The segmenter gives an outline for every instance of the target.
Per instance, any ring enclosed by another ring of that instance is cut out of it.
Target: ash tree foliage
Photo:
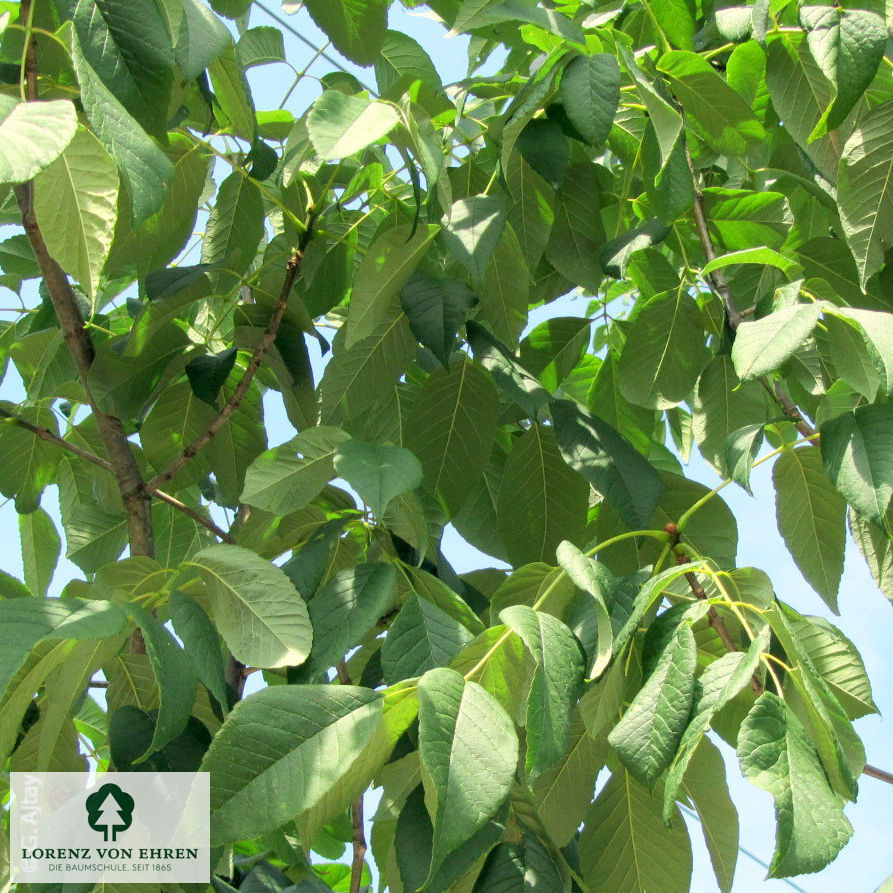
[[[274,11],[286,30],[308,13],[345,62],[318,80],[311,106],[299,114],[255,105],[245,71],[283,60],[283,31],[246,0],[29,0],[0,3],[0,222],[0,285],[23,298],[0,335],[8,399],[0,404],[0,491],[17,509],[25,580],[0,574],[0,754],[9,769],[85,771],[87,754],[102,768],[211,772],[214,889],[353,890],[371,883],[370,859],[384,888],[400,891],[687,891],[693,852],[680,806],[697,812],[720,890],[732,888],[739,827],[717,739],[732,745],[745,777],[775,800],[774,878],[822,871],[853,834],[845,811],[869,767],[853,721],[877,710],[857,647],[826,619],[794,611],[763,569],[737,565],[737,524],[721,490],[748,486],[754,466],[772,462],[779,534],[823,609],[836,613],[848,529],[884,595],[893,600],[893,264],[893,86],[884,3],[806,5],[780,0],[731,7],[687,0],[401,0],[469,39],[467,77],[446,85],[422,45],[388,26],[389,0],[305,0]],[[440,546],[448,524],[495,566],[457,575]],[[686,478],[684,464],[696,449],[718,473],[714,490]],[[528,327],[528,313],[572,292],[574,311]],[[47,595],[61,548],[84,575]],[[291,440],[266,432],[271,406],[288,417]],[[377,813],[363,816],[364,791],[380,789]],[[106,679],[106,710],[85,693]],[[244,697],[245,677],[256,672],[266,684]]]

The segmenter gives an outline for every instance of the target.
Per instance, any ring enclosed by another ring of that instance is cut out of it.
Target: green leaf
[[[249,178],[234,172],[221,183],[216,202],[208,218],[202,249],[201,262],[221,269],[209,273],[214,294],[225,294],[235,286],[254,259],[259,242],[263,234],[264,212],[260,190],[255,182]]]
[[[669,77],[673,91],[680,101],[697,133],[713,149],[720,154],[745,155],[749,145],[766,139],[766,134],[746,102],[728,85],[707,60],[693,52],[678,50],[665,53],[658,61],[658,69]]]
[[[664,240],[670,231],[658,217],[652,217],[605,243],[600,250],[599,255],[602,266],[606,274],[615,278],[623,278],[632,256]]]
[[[313,672],[323,671],[336,663],[371,630],[378,620],[388,612],[397,576],[396,567],[383,563],[365,563],[340,571],[309,601],[309,609],[313,630],[313,646],[308,663],[308,669]]]
[[[187,656],[164,625],[134,603],[125,607],[128,614],[141,630],[160,696],[160,702],[153,735],[148,748],[135,761],[141,761],[177,737],[185,728],[191,714],[195,697],[197,681]]]
[[[604,224],[600,215],[592,213],[592,209],[600,206],[601,200],[597,167],[588,162],[572,162],[567,168],[555,210],[554,221],[545,253],[547,259],[558,272],[567,279],[588,289],[594,294],[598,293],[604,275],[599,259],[599,251],[605,240]]]
[[[321,426],[316,428],[309,428],[287,443],[264,452],[248,467],[241,501],[274,514],[283,515],[301,509],[313,500],[335,476],[334,459],[338,446],[350,438],[346,433],[337,428]]]
[[[466,355],[447,368],[435,370],[423,386],[416,398],[408,418],[405,445],[421,460],[427,489],[439,496],[452,515],[456,513],[472,492],[489,458],[495,433],[498,397],[490,376]]]
[[[236,46],[236,55],[243,69],[266,64],[286,61],[283,34],[280,29],[270,26],[259,26],[248,29],[242,33]]]
[[[862,97],[874,78],[886,48],[887,34],[883,17],[874,12],[862,9],[845,10],[832,6],[804,6],[799,9],[800,20],[806,32],[808,46],[814,58],[823,72],[836,86],[837,95],[823,115],[812,136],[819,136],[840,126],[858,100]]]
[[[893,392],[893,313],[849,308],[841,308],[835,311],[839,316],[854,323],[863,338],[870,358],[873,363],[881,385],[887,393]],[[840,365],[837,352],[832,347],[836,369]],[[826,313],[824,321],[827,325],[831,320]],[[870,401],[874,399],[874,394],[865,394]],[[845,377],[843,371],[839,369],[841,377]],[[867,372],[868,377],[871,378],[871,373]]]
[[[555,218],[555,191],[540,174],[531,167],[519,152],[511,152],[504,174],[512,201],[507,213],[508,221],[516,234],[529,269],[534,270],[538,264],[549,241],[550,234]]]
[[[558,386],[581,361],[589,346],[592,321],[586,318],[568,317],[555,317],[537,325],[521,343],[520,352],[521,363],[540,380],[544,388],[550,391],[556,390]]]
[[[737,375],[745,380],[759,377],[775,370],[801,347],[814,330],[822,311],[821,304],[795,304],[772,313],[760,319],[741,323],[737,329],[732,351],[732,359]]]
[[[754,639],[746,652],[734,652],[725,654],[708,665],[696,682],[694,691],[695,697],[691,717],[680,740],[678,750],[669,768],[665,782],[664,797],[664,820],[670,822],[675,810],[674,803],[685,783],[690,765],[704,740],[715,715],[750,684],[760,663],[761,653],[769,648],[769,628],[764,626],[764,631]],[[692,776],[696,776],[696,769],[692,768]]]
[[[528,693],[526,711],[526,749],[525,764],[528,781],[532,783],[540,774],[556,765],[566,751],[569,739],[571,715],[581,686],[584,668],[580,647],[570,630],[561,621],[549,614],[534,610],[524,605],[515,605],[500,612],[499,619],[520,637],[533,659],[535,668]]]
[[[491,851],[482,869],[474,889],[480,893],[528,893],[535,890],[556,893],[565,888],[565,882],[558,867],[544,844],[530,833],[524,833],[521,843],[501,843]]]
[[[419,81],[437,91],[442,89],[440,77],[430,57],[423,47],[412,37],[399,31],[391,30],[386,32],[380,56],[374,61],[376,81],[382,96],[395,99],[411,88],[413,84]]]
[[[503,232],[488,266],[479,296],[480,302],[475,319],[490,328],[496,337],[514,346],[527,323],[527,313],[530,294],[530,275],[527,259],[524,254],[513,226],[509,224]]]
[[[620,71],[615,55],[601,53],[590,56],[579,56],[573,59],[563,71],[560,86],[560,96],[567,114],[574,126],[593,145],[599,145],[605,142],[613,124],[613,119],[620,101]]]
[[[489,262],[500,239],[506,223],[506,212],[503,199],[493,196],[478,195],[457,200],[443,220],[443,241],[452,253],[469,271],[476,282],[482,282]]]
[[[561,455],[552,428],[534,424],[515,441],[509,454],[498,499],[497,515],[501,537],[511,562],[516,567],[532,561],[551,560],[561,540],[581,541],[585,523],[588,489],[586,482],[567,466]]]
[[[659,148],[662,170],[666,169],[677,146],[683,128],[682,115],[665,99],[665,91],[659,91],[641,69],[629,49],[624,46],[618,48],[628,72],[635,82],[641,100],[645,106],[649,117],[653,125]]]
[[[337,475],[347,481],[357,492],[365,504],[369,505],[375,517],[381,519],[391,501],[402,494],[413,490],[421,484],[423,476],[422,463],[408,450],[398,446],[369,444],[355,439],[349,439],[337,445],[334,457],[334,467]]]
[[[751,782],[772,794],[775,801],[777,826],[776,849],[770,870],[771,877],[785,877],[821,870],[833,860],[852,835],[852,827],[844,815],[838,797],[829,786],[821,764],[804,728],[785,703],[772,693],[766,691],[760,697],[742,724],[738,739],[738,753],[742,771]]]
[[[312,631],[305,603],[283,571],[246,549],[237,546],[221,544],[209,547],[197,553],[188,563],[201,571],[211,601],[212,615],[217,628],[235,657],[245,665],[268,668],[302,664],[310,651]]]
[[[893,602],[893,537],[880,527],[851,509],[849,514],[850,526],[854,539],[867,564],[874,580],[881,591],[889,600]]]
[[[14,674],[22,667],[32,649],[42,642],[70,639],[79,640],[91,640],[115,637],[124,631],[126,618],[120,609],[111,602],[86,600],[74,598],[32,599],[19,598],[0,601],[0,698],[2,698]]]
[[[422,887],[429,872],[433,834],[433,827],[425,803],[423,785],[418,785],[407,798],[399,814],[395,831],[394,847],[399,876],[405,890],[416,890]],[[434,875],[425,889],[437,893],[455,888],[456,881],[460,883],[466,874],[473,878],[485,855],[504,835],[508,803],[500,812],[462,845],[452,852],[450,857]]]
[[[322,160],[333,160],[356,154],[386,136],[398,123],[399,115],[392,105],[345,94],[338,90],[326,90],[314,104],[307,118],[307,129],[314,148]]]
[[[334,4],[326,0],[305,0],[304,5],[314,21],[326,34],[338,51],[358,65],[368,66],[378,61],[387,29],[387,0],[347,0]]]
[[[176,59],[185,80],[197,78],[217,58],[223,53],[232,40],[230,34],[223,22],[198,0],[184,0],[182,21],[180,27],[171,29],[172,34],[178,32],[174,47]]]
[[[473,634],[458,620],[427,600],[412,594],[390,626],[381,651],[382,665],[386,680],[391,684],[400,680],[419,676],[436,667],[449,665],[463,647],[473,639]]]
[[[648,301],[636,317],[621,354],[618,366],[621,394],[632,403],[650,408],[667,409],[677,405],[687,398],[708,358],[703,327],[696,302],[684,289],[680,288],[672,292],[664,293]]]
[[[121,511],[111,512],[89,503],[77,505],[65,526],[67,547],[65,556],[86,573],[92,573],[118,558],[128,542],[128,525],[126,515]]]
[[[45,691],[40,703],[40,721],[32,730],[38,739],[36,758],[27,769],[31,771],[52,771],[51,766],[54,757],[58,757],[59,740],[71,722],[70,716],[75,712],[93,675],[121,650],[124,636],[96,641],[84,641],[74,643],[64,662],[47,677]],[[20,745],[13,757],[23,757]],[[80,751],[76,734],[74,752]]]
[[[728,266],[742,264],[752,264],[773,266],[781,270],[791,281],[803,273],[799,264],[770,248],[764,247],[757,247],[725,254],[716,258],[704,266],[701,271],[702,275],[708,275],[718,269],[723,269]]]
[[[654,423],[654,412],[631,403],[620,393],[620,384],[616,356],[608,352],[598,370],[587,395],[586,404],[591,413],[606,422],[625,438],[640,452],[647,456],[651,443]]]
[[[67,100],[58,100],[28,103],[19,102],[10,96],[0,96],[0,183],[22,183],[32,179],[60,156],[74,136],[77,129],[77,119],[74,104]]]
[[[844,413],[821,425],[821,451],[826,473],[843,496],[861,514],[884,527],[884,517],[893,495],[893,407],[887,404],[876,404],[857,408],[854,412]]]
[[[217,354],[207,354],[194,358],[186,365],[185,370],[192,392],[195,396],[216,409],[218,396],[223,385],[227,380],[234,367],[237,355],[237,349],[230,348]]]
[[[696,388],[692,417],[693,432],[703,456],[715,467],[724,473],[733,467],[728,464],[727,449],[730,437],[742,428],[756,428],[759,433],[767,420],[767,408],[763,389],[756,381],[741,382],[735,373],[732,362],[727,354],[721,354],[710,361],[702,373]]]
[[[38,597],[46,597],[59,557],[61,546],[60,538],[53,522],[47,513],[39,508],[33,512],[18,516],[18,522],[25,582],[32,594]]]
[[[739,849],[739,826],[738,815],[729,793],[724,761],[717,747],[708,739],[703,738],[697,748],[691,762],[691,772],[685,777],[684,790],[695,806],[718,885],[722,893],[731,893]]]
[[[456,671],[437,667],[427,672],[419,681],[419,744],[423,770],[422,775],[434,827],[429,881],[449,855],[471,837],[493,817],[508,797],[518,758],[518,742],[513,724],[496,700],[475,682],[467,681]],[[468,790],[475,790],[474,800],[468,798]]]
[[[696,15],[694,5],[690,0],[658,0],[652,4],[654,16],[662,31],[675,47],[684,50],[692,49],[693,38],[696,31]]]
[[[60,459],[58,448],[7,419],[0,422],[0,453],[3,457],[0,467],[0,492],[6,497],[15,499],[16,510],[20,513],[28,513],[38,508],[43,490],[54,479]],[[2,400],[0,407],[8,413],[15,415],[36,426],[43,427],[56,434],[58,430],[54,414],[47,407],[20,407]]]
[[[600,493],[623,520],[634,528],[641,528],[647,525],[660,498],[662,489],[658,473],[622,436],[600,419],[587,413],[569,401],[556,401],[550,404],[558,446],[565,461]]]
[[[834,86],[824,75],[810,52],[806,36],[797,29],[795,33],[784,33],[770,38],[768,45],[766,80],[774,109],[792,138],[807,155],[825,179],[833,184],[837,179],[837,171],[840,154],[839,145],[834,143],[829,135],[810,141],[815,132],[816,126],[834,98]]]
[[[838,203],[844,235],[855,258],[863,291],[869,278],[883,266],[885,250],[892,244],[889,233],[893,223],[893,102],[885,102],[873,109],[860,119],[859,125],[848,138],[841,155],[838,182]]]
[[[421,227],[413,234],[410,225],[401,225],[386,230],[375,239],[357,269],[348,309],[346,347],[351,348],[359,341],[372,335],[383,320],[390,318],[399,304],[398,297],[440,229],[432,225]]]
[[[804,655],[811,661],[816,671],[841,703],[850,720],[873,713],[879,712],[873,700],[871,686],[861,657],[852,642],[836,627],[822,617],[801,616],[790,619],[790,626]]]
[[[690,622],[682,622],[664,649],[655,668],[618,723],[608,736],[608,740],[628,770],[652,790],[675,755],[689,719],[694,693],[697,649]]]
[[[167,604],[174,630],[178,637],[184,644],[185,653],[193,673],[215,698],[223,711],[228,710],[223,652],[220,639],[210,619],[198,602],[179,590],[174,589]]]
[[[677,809],[671,827],[666,829],[662,820],[659,802],[627,772],[620,770],[614,773],[588,811],[579,843],[582,875],[591,890],[623,890],[632,893],[688,893],[692,872],[691,845],[683,818]]]
[[[155,0],[137,0],[124,4],[110,0],[56,0],[63,17],[73,20],[77,41],[84,59],[118,102],[127,109],[144,129],[161,140],[166,137],[169,105],[174,79],[174,54],[164,21]]]
[[[405,370],[416,353],[417,345],[405,315],[401,312],[385,319],[377,326],[373,334],[363,339],[352,348],[346,349],[344,342],[338,335],[333,344],[333,356],[324,373],[320,388],[321,403],[320,422],[324,425],[357,415],[375,402]],[[420,451],[413,449],[417,456]]]
[[[609,610],[606,601],[606,591],[601,573],[602,568],[594,559],[583,553],[570,542],[564,541],[558,545],[557,556],[560,565],[577,587],[591,596],[592,606],[586,603],[583,611],[587,614],[594,612],[596,619],[596,658],[587,675],[591,679],[597,678],[606,668],[611,659],[613,648],[613,632]]]
[[[773,467],[773,480],[776,492],[778,528],[793,558],[807,580],[834,612],[838,614],[837,597],[843,570],[846,539],[846,503],[829,480],[822,467],[821,452],[809,446],[801,449],[784,451]]]
[[[568,748],[561,760],[556,766],[538,776],[530,787],[538,815],[552,840],[559,846],[565,846],[575,835],[591,802],[596,779],[605,762],[607,751],[604,741],[597,741],[588,734],[578,710],[572,718]]]
[[[250,143],[254,143],[257,127],[256,115],[248,81],[236,55],[235,45],[230,40],[223,50],[208,67],[208,75],[214,92],[215,114],[221,126]]]
[[[466,320],[469,310],[477,300],[475,294],[466,283],[452,279],[439,280],[421,272],[415,272],[400,291],[400,301],[414,335],[425,346],[429,348],[444,366],[448,366],[456,340],[457,333]]]
[[[79,41],[76,37],[73,41],[73,63],[81,91],[81,101],[86,116],[95,134],[105,146],[116,163],[121,176],[128,189],[133,222],[138,223],[150,217],[161,207],[173,173],[173,164],[113,94],[89,62]]]
[[[215,843],[239,840],[271,831],[316,805],[351,767],[381,723],[383,699],[379,693],[360,687],[323,685],[270,686],[238,702],[211,743],[200,769],[212,773],[211,836]]]
[[[745,250],[755,245],[763,245],[773,248],[780,248],[791,226],[791,215],[785,196],[778,192],[757,192],[744,189],[709,188],[702,190],[705,201],[705,215],[710,225],[719,236],[719,240],[728,251]]]

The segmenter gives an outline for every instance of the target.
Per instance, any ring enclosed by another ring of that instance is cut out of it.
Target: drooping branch
[[[719,637],[728,653],[742,650],[731,636],[723,619],[711,605],[708,611],[708,621]],[[893,785],[893,774],[870,764],[866,764],[863,769],[863,774],[889,784]],[[694,572],[688,572],[684,575],[693,594],[698,600],[707,601],[708,597]],[[757,696],[761,695],[764,691],[764,687],[757,676],[753,675],[750,681],[750,686]],[[684,554],[677,554],[677,564],[684,564],[690,559]],[[668,533],[675,534],[669,528],[676,525],[668,525]]]
[[[283,288],[260,343],[252,355],[244,372],[233,393],[217,415],[197,437],[161,472],[148,482],[147,489],[152,493],[169,481],[196,455],[209,443],[233,414],[238,410],[267,352],[277,337],[278,331],[287,310],[289,296],[300,273],[305,249],[312,233],[312,215],[306,230],[288,262]]]

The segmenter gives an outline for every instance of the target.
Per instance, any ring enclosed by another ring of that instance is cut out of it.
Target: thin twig
[[[211,520],[182,502],[175,497],[161,490],[155,490],[153,495],[163,502],[164,502],[186,515],[207,529],[222,541],[231,544],[235,544],[236,540],[226,531],[219,527]]]
[[[301,244],[293,253],[288,263],[284,285],[260,344],[251,356],[245,371],[232,395],[217,415],[168,467],[147,483],[147,490],[152,493],[171,479],[202,449],[208,444],[232,415],[236,412],[249,389],[266,353],[275,340],[280,326],[288,307],[288,298],[300,272],[305,248],[308,242],[312,224],[312,219],[308,224],[308,230],[302,235]]]
[[[700,180],[695,170],[692,157],[686,141],[684,147],[685,154],[691,177],[695,196],[693,206],[693,211],[696,228],[701,245],[708,262],[712,262],[717,256],[710,232],[704,207],[703,193],[701,187]],[[733,331],[737,328],[741,320],[740,314],[732,299],[728,283],[722,270],[715,270],[709,276],[711,283],[723,302],[729,326]]]
[[[868,776],[885,782],[889,784],[893,784],[893,773],[892,773],[869,764],[866,764],[863,770],[863,774]]]
[[[98,456],[80,447],[61,438],[49,429],[31,423],[21,417],[0,408],[0,418],[26,430],[38,437],[85,460],[109,473],[113,473],[110,463]],[[207,529],[224,542],[234,544],[235,540],[230,534],[220,528],[210,520],[171,495],[163,491],[155,491],[154,495],[160,500],[175,508]]]
[[[63,439],[47,428],[33,424],[21,417],[0,408],[0,418],[5,420],[32,433],[38,437],[83,459],[112,474],[112,468],[109,462],[94,454],[78,446]]]
[[[359,893],[362,882],[362,876],[367,848],[364,830],[364,798],[362,792],[354,801],[351,806],[351,812],[353,832],[353,854],[351,870],[350,893]],[[345,662],[341,659],[336,666],[337,677],[341,685],[351,685],[352,681]]]

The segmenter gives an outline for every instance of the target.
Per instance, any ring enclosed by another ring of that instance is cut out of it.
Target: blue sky
[[[826,616],[852,639],[861,652],[874,685],[875,700],[883,714],[893,716],[893,687],[882,684],[893,677],[893,659],[890,647],[891,607],[876,588],[858,551],[849,542],[840,598],[841,617],[833,617],[797,571],[778,534],[769,462],[753,472],[753,498],[737,487],[727,487],[722,493],[738,519],[739,538],[738,566],[756,565],[771,574],[778,595],[801,612]],[[855,831],[853,839],[834,863],[821,874],[795,879],[796,888],[815,893],[848,888],[856,893],[874,890],[893,870],[893,810],[890,806],[893,789],[879,781],[862,777],[859,802],[846,807]],[[770,795],[748,784],[740,775],[734,753],[723,744],[731,790],[741,818],[741,845],[768,864],[773,849],[774,819]],[[427,49],[446,83],[463,78],[466,64],[465,42],[460,38],[445,38],[445,29],[429,18],[409,14],[396,4],[391,12],[391,27],[411,34]],[[261,109],[277,107],[293,76],[283,64],[252,69],[250,76],[256,104]],[[871,763],[893,769],[893,741],[888,722],[877,716],[856,721]],[[0,542],[5,543],[0,564],[5,571],[21,576],[17,521],[11,502],[0,508]],[[764,881],[766,870],[750,858],[740,856],[734,891],[741,893],[756,889],[788,891],[792,886],[780,881]],[[454,532],[447,533],[445,553],[459,572],[491,565],[495,562],[464,543]],[[689,824],[695,853],[694,892],[717,889],[696,821]],[[587,299],[564,298],[531,313],[531,326],[551,316],[584,315]],[[274,398],[265,402],[272,446],[289,438],[294,433]],[[286,107],[299,116],[319,93],[318,81],[308,76],[291,95]],[[313,54],[298,38],[285,34],[288,59],[299,71]],[[318,47],[326,40],[303,13],[283,18]],[[713,487],[719,481],[714,470],[695,457],[685,473]],[[58,566],[52,592],[57,594],[66,580],[81,573],[63,558]],[[1,399],[21,400],[21,388],[11,371],[0,391]],[[59,524],[56,488],[49,489],[43,505]],[[262,10],[254,8],[251,25],[274,24]],[[318,77],[333,67],[320,58],[308,72]],[[360,71],[346,63],[366,84],[375,85],[372,70]],[[6,305],[10,295],[0,288],[0,305]],[[12,234],[6,227],[0,227],[0,239]],[[281,15],[277,3],[272,0],[267,5]]]

